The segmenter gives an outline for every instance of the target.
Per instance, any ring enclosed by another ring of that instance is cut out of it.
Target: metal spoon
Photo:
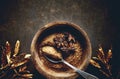
[[[86,79],[99,79],[99,78],[93,75],[81,70],[70,64],[62,58],[59,60],[54,60],[45,55],[45,58],[49,61],[53,63],[61,63],[61,62],[65,64],[74,70],[78,73],[83,77]]]

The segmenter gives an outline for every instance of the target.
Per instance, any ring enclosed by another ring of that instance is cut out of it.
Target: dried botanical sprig
[[[22,53],[24,54],[21,54],[18,56],[12,59],[12,63],[14,63],[10,66],[13,68],[15,68],[20,66],[28,62],[29,58],[25,58],[26,56],[26,54]]]
[[[105,75],[107,77],[111,78],[112,79],[111,66],[109,63],[110,62],[110,58],[112,58],[112,49],[109,49],[107,53],[104,52],[102,47],[100,45],[99,48],[97,51],[97,57],[92,57],[91,61],[90,59],[90,64],[99,69],[99,71]]]
[[[110,75],[101,69],[99,71],[103,73],[101,74],[103,74],[107,77],[108,77],[109,79]],[[112,79],[112,78],[111,77],[111,79]]]
[[[104,55],[103,49],[100,45],[99,48],[97,52],[98,52],[97,56],[100,61],[105,64],[106,62],[105,53]]]
[[[23,71],[28,68],[26,67],[28,66],[24,66],[19,68],[19,72]]]
[[[12,77],[12,79],[16,79],[17,76],[17,79],[27,79],[32,78],[32,73],[31,75],[30,71],[27,70],[27,68],[26,64],[29,60],[31,55],[29,54],[21,53],[23,54],[18,55],[19,52],[20,42],[18,39],[15,45],[14,53],[11,53],[11,49],[10,44],[8,41],[6,42],[5,49],[3,47],[2,58],[2,62],[0,70],[0,79],[3,78],[4,79],[4,77],[8,75],[12,75],[11,79]],[[15,72],[12,74],[8,74],[9,70],[10,72],[11,70]],[[8,61],[3,61],[6,60]]]
[[[20,41],[18,39],[15,45],[14,53],[13,56],[15,57],[19,52],[20,45]]]
[[[33,74],[22,74],[24,75],[18,74],[16,74],[12,77],[15,79],[32,79]]]
[[[109,48],[108,53],[106,59],[107,64],[108,63],[110,59],[111,57],[112,59],[112,50],[110,49]]]
[[[95,65],[95,67],[100,69],[102,67],[98,64],[100,63],[98,63],[94,60],[91,59],[90,62],[94,67]]]
[[[7,63],[11,63],[11,58],[10,60],[11,54],[11,48],[9,42],[7,40],[5,47],[5,49],[6,53],[5,51],[7,59]]]

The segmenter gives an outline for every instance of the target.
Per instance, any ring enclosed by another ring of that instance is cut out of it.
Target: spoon
[[[82,77],[84,77],[85,79],[100,79],[93,75],[95,75],[90,74],[75,67],[76,67],[70,64],[67,61],[64,60],[61,54],[53,47],[52,46],[45,46],[41,48],[41,50],[43,53],[45,57],[49,61],[53,63],[63,63],[65,64],[77,72],[76,72],[79,73]],[[54,59],[58,59],[58,60],[54,60]],[[52,57],[52,58],[49,57]],[[52,59],[53,58],[53,59]]]
[[[53,63],[61,63],[61,62],[65,64],[74,70],[78,73],[83,77],[86,79],[99,79],[99,78],[93,75],[81,70],[70,64],[62,58],[60,59],[62,60],[54,60],[45,55],[45,58],[49,61]]]

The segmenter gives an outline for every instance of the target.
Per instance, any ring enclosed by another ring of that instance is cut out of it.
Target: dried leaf
[[[31,55],[23,53],[24,54],[19,54],[21,55],[17,56],[13,59],[12,60],[13,64],[12,65],[13,68],[16,67],[20,66],[28,62],[29,59]]]
[[[92,57],[92,59],[96,60],[100,60],[96,57]]]
[[[30,71],[26,70],[19,72],[21,74],[30,73]]]
[[[112,51],[113,50],[109,49],[107,55],[106,60],[108,63],[111,57],[112,59]]]
[[[16,79],[31,79],[33,75],[34,74],[28,74],[30,73],[26,74],[14,74],[13,78]]]
[[[98,68],[101,72],[102,73],[107,77],[112,78],[110,79],[114,79],[112,77],[111,68],[111,64],[110,66],[109,61],[112,56],[112,51],[113,50],[109,49],[108,53],[105,54],[101,46],[100,46],[97,52],[98,52],[97,55],[97,57],[93,57],[94,60],[91,60],[90,62],[94,67]],[[102,68],[99,67],[100,65],[101,67]],[[94,61],[95,59],[96,61]],[[97,60],[98,60],[99,61],[97,61]]]
[[[14,54],[13,55],[14,57],[18,54],[20,46],[20,41],[18,39],[15,45]]]
[[[17,61],[13,61],[14,63],[10,66],[13,68],[18,67],[28,62],[28,59],[24,59],[24,60],[16,62]]]
[[[31,54],[26,54],[24,57],[24,58],[29,59],[31,56]]]
[[[8,41],[6,41],[5,52],[6,52],[7,60],[8,63],[11,63],[11,58],[10,60],[11,54],[11,49],[10,45]]]
[[[23,53],[17,56],[18,52],[19,53],[20,42],[19,39],[16,43],[13,55],[12,57],[11,54],[12,56],[11,52],[11,48],[9,42],[7,41],[5,46],[5,50],[3,50],[2,55],[2,59],[1,57],[2,63],[2,67],[0,69],[0,78],[4,79],[5,76],[5,79],[6,79],[6,75],[8,77],[9,75],[11,79],[27,79],[32,78],[32,74],[29,73],[31,72],[27,70],[27,68],[26,64],[30,58],[31,56],[32,55]],[[10,74],[7,72],[11,71],[11,70],[15,71]],[[6,58],[6,63],[5,61]]]
[[[3,48],[2,46],[2,50],[1,63],[1,67],[4,67],[7,63],[6,53],[4,49]]]
[[[33,74],[25,74],[21,75],[22,77],[31,78],[32,78]]]
[[[21,72],[27,69],[27,66],[24,66],[19,68],[19,72]]]
[[[103,49],[100,45],[99,48],[100,49],[98,49],[102,56],[104,56],[105,55],[103,51]]]
[[[90,62],[94,67],[95,65],[95,67],[100,69],[102,67],[99,65],[100,64],[95,61],[91,59]]]
[[[99,47],[97,56],[101,62],[106,64],[107,63],[105,55],[102,47],[100,45]]]
[[[98,53],[97,56],[100,61],[104,63],[104,59],[103,61],[104,57],[100,54],[102,53]]]
[[[110,77],[110,75],[105,72],[106,71],[100,70],[105,76]]]

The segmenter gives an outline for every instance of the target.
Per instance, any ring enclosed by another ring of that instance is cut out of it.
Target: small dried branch
[[[102,67],[98,64],[100,63],[98,63],[92,59],[91,58],[90,62],[92,65],[99,69]]]
[[[14,68],[18,67],[28,62],[29,59],[27,58],[23,58],[25,57],[24,53],[23,55],[19,55],[19,56],[13,59],[12,58],[13,65],[12,63],[11,67]],[[22,59],[20,58],[23,57]]]
[[[106,77],[110,77],[110,75],[104,71],[100,69],[100,73],[101,71]]]
[[[33,74],[14,74],[13,78],[16,79],[32,79]]]
[[[90,64],[99,69],[99,71],[105,75],[107,77],[111,78],[112,79],[111,66],[109,62],[110,62],[110,58],[112,58],[112,51],[110,48],[107,53],[104,52],[102,47],[100,45],[99,48],[97,51],[97,57],[92,57],[91,61],[90,59]]]
[[[19,68],[19,72],[22,72],[26,70],[27,68],[27,66],[24,66]]]
[[[15,45],[14,53],[11,53],[11,49],[10,44],[8,41],[6,42],[5,49],[3,47],[2,50],[3,50],[2,55],[2,59],[1,57],[2,62],[0,70],[0,78],[4,78],[5,76],[9,75],[13,76],[11,78],[15,79],[17,76],[17,79],[27,79],[32,78],[33,75],[30,73],[31,72],[27,70],[27,68],[26,64],[29,60],[31,55],[29,54],[21,53],[23,54],[18,55],[20,46],[20,42],[18,39]],[[8,74],[9,70],[10,72],[11,70],[15,72],[12,74]],[[8,61],[5,61],[6,60]]]

